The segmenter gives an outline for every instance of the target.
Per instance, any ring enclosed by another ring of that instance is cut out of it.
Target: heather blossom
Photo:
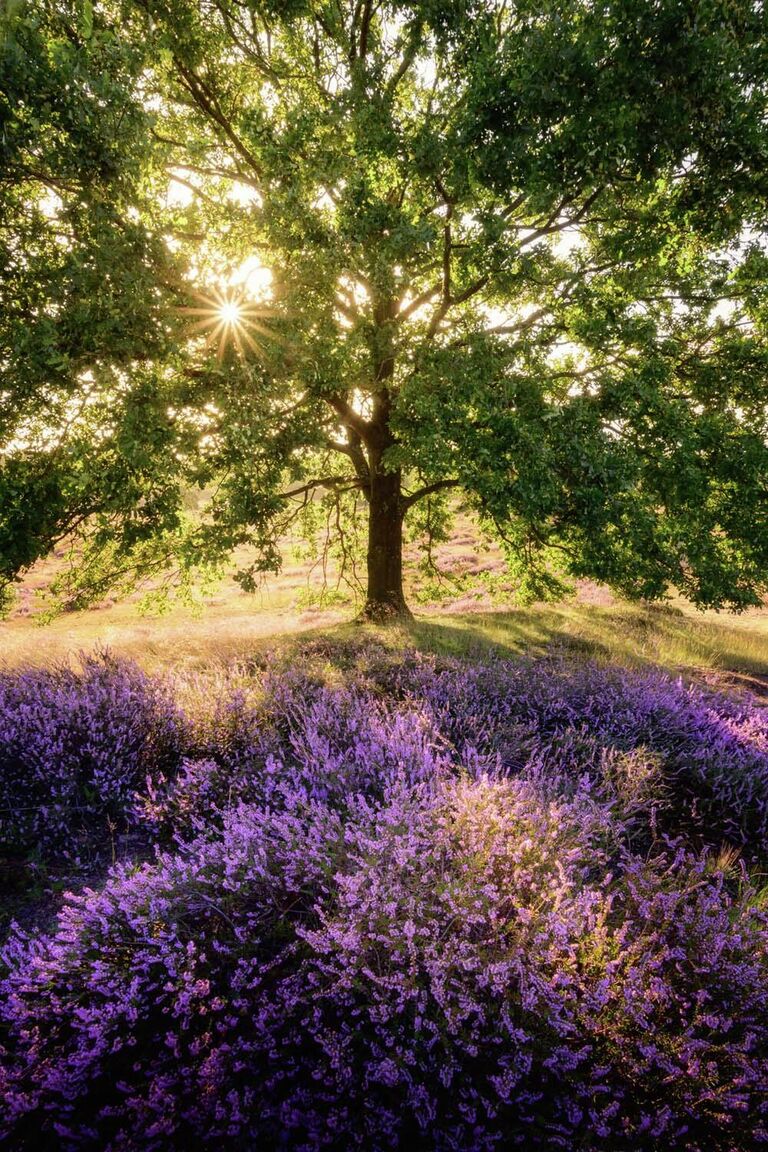
[[[75,854],[89,831],[104,830],[108,818],[123,819],[131,813],[137,787],[149,770],[169,770],[177,763],[183,739],[183,720],[166,684],[148,677],[137,665],[107,655],[84,657],[81,671],[65,668],[0,674],[0,853],[33,852],[48,859]]]
[[[651,672],[631,672],[552,659],[456,661],[381,646],[305,646],[302,660],[290,666],[276,657],[218,682],[218,695],[192,713],[176,715],[164,697],[136,686],[126,665],[108,662],[99,673],[113,683],[118,717],[128,700],[164,700],[118,792],[124,818],[157,844],[155,859],[110,869],[103,885],[68,896],[52,931],[14,931],[3,949],[1,1133],[10,1148],[460,1149],[510,1148],[733,1152],[768,1145],[768,913],[758,877],[767,855],[768,708]]]

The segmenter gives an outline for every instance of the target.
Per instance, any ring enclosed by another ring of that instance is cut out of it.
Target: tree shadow
[[[620,604],[608,607],[575,605],[549,606],[446,617],[418,618],[409,629],[417,645],[448,654],[467,656],[492,650],[509,658],[558,653],[572,657],[635,666],[661,666],[674,671],[688,669],[728,678],[759,693],[768,692],[768,631],[762,630],[762,618],[754,629],[708,618],[668,606]]]

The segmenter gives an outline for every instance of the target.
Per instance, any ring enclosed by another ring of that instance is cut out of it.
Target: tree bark
[[[381,469],[377,453],[371,453],[370,471],[367,571],[367,589],[366,602],[359,619],[382,624],[401,622],[412,619],[403,591],[402,535],[405,510],[401,495],[401,470],[386,472]]]
[[[372,415],[364,436],[368,459],[368,489],[369,507],[366,602],[359,619],[384,624],[412,620],[403,592],[402,536],[406,508],[401,491],[401,469],[387,471],[382,466],[383,455],[395,442],[390,427],[392,403],[391,385],[395,368],[394,327],[398,306],[395,298],[385,298],[374,305],[375,338],[370,341],[374,370]]]

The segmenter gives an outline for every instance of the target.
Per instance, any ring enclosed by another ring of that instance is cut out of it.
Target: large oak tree
[[[554,591],[561,576],[594,576],[628,595],[656,599],[673,585],[698,604],[739,608],[758,601],[768,585],[768,292],[765,235],[768,182],[768,28],[764,4],[745,0],[581,0],[406,2],[363,0],[141,0],[13,5],[2,28],[1,131],[0,573],[9,581],[60,538],[80,533],[86,541],[75,581],[83,596],[176,562],[186,572],[250,545],[256,558],[241,580],[279,563],[279,534],[323,492],[344,546],[346,522],[364,507],[367,519],[367,616],[378,619],[401,615],[403,519],[458,489],[502,542],[524,591]],[[272,274],[259,299],[221,277],[258,264]],[[193,516],[184,507],[195,486],[206,496]]]

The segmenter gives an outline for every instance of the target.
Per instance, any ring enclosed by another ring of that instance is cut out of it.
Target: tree
[[[147,418],[148,409],[159,407],[157,372],[172,348],[161,284],[170,271],[167,249],[152,219],[153,199],[141,193],[148,171],[146,112],[132,93],[144,56],[114,36],[95,32],[89,6],[40,5],[31,10],[10,2],[0,26],[0,465],[0,589],[63,538],[94,522],[121,521],[128,536],[142,520],[156,528],[160,508],[175,482],[166,467],[165,484],[158,482],[163,463],[150,448],[163,449],[162,438]]]
[[[764,6],[740,0],[573,0],[531,3],[250,0],[103,0],[69,28],[69,57],[91,85],[108,60],[122,62],[99,106],[114,118],[115,171],[103,176],[142,238],[136,254],[118,251],[109,226],[83,238],[121,307],[117,328],[83,345],[82,332],[103,331],[88,315],[75,336],[59,323],[47,346],[68,360],[66,396],[87,405],[87,424],[33,408],[27,397],[49,394],[45,363],[36,394],[22,350],[4,359],[4,393],[13,403],[2,466],[4,572],[16,572],[60,534],[80,526],[90,540],[79,569],[81,591],[100,591],[120,573],[143,574],[175,557],[184,571],[250,545],[258,558],[240,580],[279,564],[278,536],[323,491],[344,542],[345,519],[366,508],[368,538],[365,616],[381,620],[407,614],[402,585],[403,518],[459,489],[501,540],[524,593],[539,595],[562,588],[561,577],[590,575],[633,597],[658,598],[673,584],[698,605],[739,608],[759,601],[768,585],[766,222],[768,31]],[[61,510],[54,529],[28,520],[30,428],[37,429],[36,468],[56,458]],[[28,81],[42,109],[35,131],[46,142],[54,121],[86,173],[93,168],[87,143],[39,96],[45,78]],[[63,258],[50,237],[61,217],[36,224],[47,237],[37,266],[22,263],[50,323],[49,269]],[[259,300],[222,278],[254,256],[272,275],[271,290]],[[21,251],[32,176],[14,182],[14,246]],[[54,5],[34,35],[50,47],[62,9]],[[195,518],[183,509],[191,485],[207,493]],[[70,484],[86,459],[113,466],[88,468],[88,484]],[[163,203],[169,179],[189,197]],[[113,473],[131,474],[123,491]],[[90,296],[98,310],[104,282]]]

